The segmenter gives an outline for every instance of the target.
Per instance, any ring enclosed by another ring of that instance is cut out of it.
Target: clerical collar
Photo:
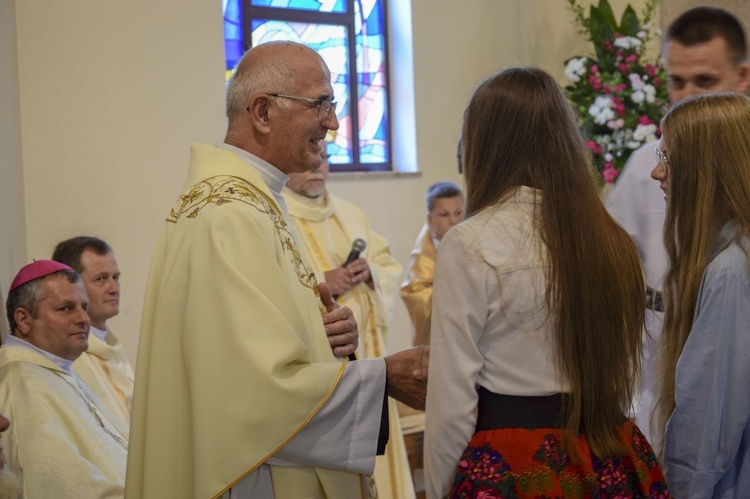
[[[106,343],[106,342],[105,338],[107,334],[107,330],[106,329],[102,330],[97,328],[92,325],[91,327],[90,325],[90,333],[92,334],[101,341]]]
[[[8,347],[13,346],[26,349],[37,353],[41,355],[52,362],[65,372],[71,375],[71,366],[74,361],[62,358],[39,348],[16,336],[12,335],[8,335],[3,346],[4,347]]]
[[[216,147],[228,150],[236,154],[252,164],[258,171],[262,178],[269,188],[274,194],[279,193],[288,180],[289,177],[283,172],[266,161],[244,150],[230,144],[222,143]]]
[[[246,161],[249,164],[256,169],[265,183],[271,191],[275,200],[281,208],[284,219],[289,217],[287,206],[281,194],[281,190],[287,182],[289,178],[286,174],[268,162],[244,150],[232,145],[224,143],[219,143],[217,147],[230,151]]]

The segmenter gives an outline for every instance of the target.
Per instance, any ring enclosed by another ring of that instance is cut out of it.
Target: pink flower
[[[628,56],[627,56],[625,60],[625,62],[630,63],[637,61],[638,57],[636,54],[632,54]]]
[[[598,65],[595,64],[590,67],[590,72],[593,73],[591,74],[598,73],[599,70]]]
[[[614,183],[619,174],[619,173],[614,167],[613,163],[607,162],[602,173],[603,178],[605,182],[610,184]]]
[[[478,499],[500,499],[503,497],[500,495],[495,491],[487,489],[483,489],[478,491],[477,492],[475,497]]]
[[[627,88],[627,84],[621,83],[622,84],[617,84],[612,87],[613,91],[618,93],[621,92]]]
[[[595,91],[597,91],[601,90],[602,86],[601,82],[599,80],[596,76],[592,75],[589,78],[589,82],[592,87]]]
[[[607,50],[612,50],[613,46],[613,43],[610,41],[608,40],[604,42],[604,45]]]
[[[653,65],[649,64],[645,64],[644,68],[649,76],[652,77],[656,74],[656,70]]]
[[[629,67],[627,64],[623,63],[622,63],[618,65],[617,66],[618,70],[623,73],[627,73],[629,69]]]
[[[602,150],[601,146],[596,142],[592,140],[588,140],[586,144],[588,148],[592,153],[597,154],[601,154]]]
[[[615,111],[619,116],[623,116],[624,115],[626,110],[626,106],[624,104],[619,98],[613,96],[612,101]]]
[[[653,79],[653,83],[655,87],[657,87],[661,85],[661,81],[660,78],[656,77]]]
[[[653,124],[653,121],[646,115],[644,115],[639,118],[638,124],[645,125]]]

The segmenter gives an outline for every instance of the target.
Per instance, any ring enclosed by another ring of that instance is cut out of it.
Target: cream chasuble
[[[409,313],[413,328],[413,336],[412,341],[414,346],[429,344],[429,319],[431,307],[435,260],[437,252],[429,226],[426,222],[419,234],[414,248],[411,253],[406,279],[400,288],[400,295]]]
[[[358,207],[326,192],[323,196],[315,199],[300,195],[285,187],[282,192],[316,276],[322,281],[326,271],[337,268],[345,262],[355,239],[362,238],[367,246],[360,256],[367,260],[371,272],[374,290],[363,282],[337,299],[338,303],[351,309],[358,324],[360,337],[357,355],[360,359],[383,357],[387,355],[385,337],[392,312],[395,293],[402,267],[390,254],[387,241],[371,229],[366,216]],[[385,455],[377,457],[374,475],[380,497],[396,499],[414,497],[414,491],[395,401],[389,399],[390,436]]]
[[[0,347],[0,413],[11,419],[11,427],[1,437],[7,464],[21,476],[23,483],[23,497],[31,499],[44,498],[117,498],[123,496],[127,455],[127,442],[102,410],[97,407],[100,403],[77,376],[71,375],[37,352],[16,346]]]
[[[216,497],[270,468],[276,498],[323,497],[347,499],[367,496],[367,478],[356,472],[316,468],[314,463],[301,461],[272,466],[274,458],[311,425],[318,424],[330,433],[342,432],[342,442],[357,438],[365,443],[372,458],[348,469],[372,470],[386,375],[383,361],[372,361],[378,370],[368,388],[348,374],[360,372],[334,358],[323,327],[315,277],[303,261],[272,194],[255,168],[232,151],[204,145],[193,145],[186,188],[172,210],[158,242],[149,275],[142,322],[133,406],[126,496],[132,499],[166,497]],[[340,396],[339,380],[372,395],[358,410],[378,415],[374,424],[355,428],[339,427],[340,418],[320,421],[329,404]],[[342,449],[330,449],[328,453],[335,454]],[[344,445],[343,453],[354,453]]]
[[[73,369],[107,407],[116,419],[115,423],[122,434],[128,437],[130,422],[130,409],[132,398],[134,379],[133,371],[119,339],[109,330],[105,331],[104,342],[95,334],[93,328],[89,336],[89,349],[73,363]]]

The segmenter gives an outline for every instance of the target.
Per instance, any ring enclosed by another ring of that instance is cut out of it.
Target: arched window
[[[330,69],[340,128],[328,146],[329,160],[332,171],[379,171],[392,169],[392,156],[389,118],[388,71],[385,0],[223,0],[227,78],[247,48],[272,40],[290,40],[306,44],[321,55]]]

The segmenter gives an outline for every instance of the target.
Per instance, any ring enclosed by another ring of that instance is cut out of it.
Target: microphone
[[[366,243],[362,238],[358,238],[353,241],[352,248],[346,260],[342,266],[344,268],[357,259],[358,259],[361,253],[366,247]],[[339,295],[333,294],[332,296],[334,300],[338,299]]]
[[[353,242],[351,251],[342,267],[346,267],[355,260],[358,259],[361,253],[366,247],[366,242],[360,238],[356,238]]]

